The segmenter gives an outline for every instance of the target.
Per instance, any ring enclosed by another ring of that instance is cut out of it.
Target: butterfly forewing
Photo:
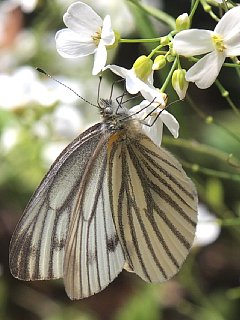
[[[194,238],[197,216],[197,198],[195,188],[176,159],[168,152],[162,148],[158,148],[154,143],[145,136],[139,134],[134,137],[129,134],[128,141],[117,141],[113,146],[110,156],[111,165],[109,179],[110,198],[112,199],[112,210],[117,231],[124,250],[128,268],[136,273],[145,280],[149,282],[159,282],[171,278],[179,269],[188,254]]]
[[[104,289],[120,272],[123,268],[125,260],[122,248],[116,232],[110,207],[107,174],[107,148],[108,136],[106,132],[91,158],[82,181],[74,210],[74,215],[69,230],[69,237],[67,238],[65,259],[64,264],[64,279],[66,291],[71,299],[78,299],[92,295]]]
[[[61,154],[54,163],[49,171],[32,197],[25,210],[23,215],[14,232],[10,246],[10,268],[13,275],[18,278],[24,280],[33,280],[59,278],[63,276],[63,262],[65,251],[65,246],[70,222],[74,209],[77,195],[79,191],[79,186],[88,162],[99,141],[102,134],[102,130],[103,124],[97,124],[82,134],[71,143]]]

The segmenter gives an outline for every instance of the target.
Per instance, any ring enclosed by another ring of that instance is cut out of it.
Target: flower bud
[[[170,41],[168,36],[163,36],[165,37],[161,37],[160,41],[161,45],[165,46],[169,44]]]
[[[149,76],[152,72],[152,68],[153,62],[150,58],[144,55],[143,55],[138,58],[137,59],[133,65],[133,69],[137,77],[143,81],[146,82]]]
[[[155,59],[153,63],[152,70],[159,70],[163,68],[166,64],[166,59],[164,55],[158,55]]]
[[[184,30],[189,29],[190,25],[190,19],[187,13],[184,13],[179,16],[178,17],[176,20],[176,29],[178,32]]]
[[[189,82],[188,84],[188,82],[185,77],[186,75],[186,70],[184,69],[178,69],[173,72],[172,79],[172,85],[174,89],[178,95],[181,101],[185,97]]]
[[[167,62],[173,62],[175,60],[175,56],[177,55],[173,54],[175,55],[171,54],[168,54],[166,57]],[[170,51],[172,51],[171,49]]]

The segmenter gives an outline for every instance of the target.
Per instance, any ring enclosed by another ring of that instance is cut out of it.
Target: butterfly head
[[[104,122],[109,124],[113,127],[117,129],[118,129],[124,126],[124,122],[127,122],[125,121],[129,116],[130,114],[128,110],[119,103],[112,101],[112,99],[100,99],[99,107],[100,109],[100,114],[102,115],[103,119]]]

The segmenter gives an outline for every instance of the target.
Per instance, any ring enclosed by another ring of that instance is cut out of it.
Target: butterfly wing
[[[168,152],[162,148],[158,148],[151,140],[142,134],[132,138],[127,142],[123,141],[115,143],[110,155],[110,166],[109,176],[110,196],[116,229],[124,250],[127,262],[126,269],[135,272],[147,282],[160,282],[171,278],[179,269],[188,254],[194,238],[197,218],[197,197],[194,185],[188,177],[177,160]]]
[[[94,163],[90,164],[90,160],[99,144],[104,145],[104,142],[100,139],[103,135],[103,124],[97,124],[86,131],[73,141],[60,155],[54,163],[36,191],[33,195],[23,214],[23,215],[14,232],[10,246],[10,268],[13,275],[18,278],[24,280],[41,280],[57,278],[61,278],[65,274],[63,269],[66,243],[72,219],[81,213],[76,211],[79,194],[79,188],[84,185],[84,178],[87,174],[86,171],[91,169]],[[94,226],[96,230],[91,229],[89,236],[89,245],[93,245],[94,235],[91,239],[91,233],[97,232],[97,239],[98,241],[100,232],[107,237],[114,234],[112,221],[106,218],[106,230],[99,229],[100,222],[99,217],[96,217]],[[104,200],[102,188],[99,197]],[[80,251],[81,247],[77,247],[75,252]],[[120,249],[120,261],[123,255]],[[86,236],[82,234],[77,238]]]
[[[66,243],[64,265],[64,280],[66,292],[71,299],[80,299],[94,294],[104,289],[120,272],[123,268],[125,260],[124,254],[114,225],[109,199],[107,163],[107,150],[106,135],[104,135],[104,140],[103,145],[99,143],[89,164],[82,182],[72,221],[69,230],[69,236]]]

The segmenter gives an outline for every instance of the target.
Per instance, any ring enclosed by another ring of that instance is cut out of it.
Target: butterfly
[[[99,106],[103,121],[94,125],[80,135],[65,148],[55,161],[31,198],[14,232],[10,245],[10,268],[13,276],[22,280],[45,280],[63,278],[66,292],[71,299],[79,299],[90,296],[101,291],[111,283],[123,269],[133,272],[149,283],[158,283],[169,279],[177,273],[189,252],[194,238],[197,220],[197,194],[194,185],[173,155],[163,148],[156,145],[142,130],[143,123],[122,106],[111,100],[101,100]]]

